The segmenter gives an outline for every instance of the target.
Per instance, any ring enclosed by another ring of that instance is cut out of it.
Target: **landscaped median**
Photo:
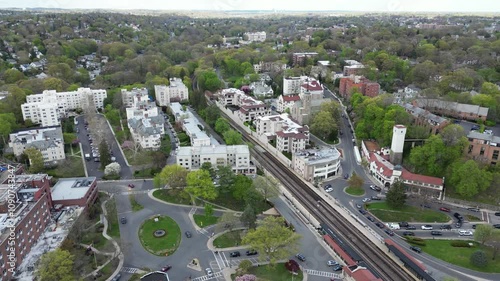
[[[143,247],[149,252],[155,255],[162,256],[172,255],[178,247],[181,241],[181,233],[178,224],[171,218],[167,216],[154,216],[143,223],[139,230],[138,234]]]
[[[444,223],[450,221],[450,217],[441,212],[436,211],[428,209],[424,209],[412,206],[406,205],[399,209],[395,209],[388,206],[386,202],[376,202],[374,203],[367,203],[366,208],[375,216],[380,220],[386,222],[397,222],[404,221],[408,222],[437,223]]]
[[[234,231],[229,231],[219,236],[213,241],[213,245],[218,248],[226,248],[239,246],[241,245],[241,241],[243,236],[246,232],[245,230],[232,230]]]
[[[350,187],[345,188],[345,192],[350,195],[357,196],[361,196],[365,194],[365,190],[361,187],[354,187],[348,186]]]

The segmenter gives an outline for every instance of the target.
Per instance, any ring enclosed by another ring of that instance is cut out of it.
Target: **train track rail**
[[[252,148],[254,158],[279,180],[308,211],[313,216],[319,221],[324,222],[330,226],[334,226],[341,238],[362,257],[364,262],[368,265],[373,274],[386,281],[417,280],[415,276],[412,275],[384,253],[381,249],[376,246],[361,233],[351,226],[353,225],[319,195],[307,185],[294,173],[280,161],[270,153],[257,151]],[[231,118],[227,117],[233,127],[237,129],[242,135],[243,140],[260,148],[260,144],[245,132],[239,129],[239,125],[232,121]]]

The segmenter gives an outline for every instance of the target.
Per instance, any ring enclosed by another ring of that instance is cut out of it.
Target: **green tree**
[[[256,226],[257,216],[254,208],[249,204],[247,204],[241,216],[240,217],[240,221],[247,227],[251,229],[254,229]]]
[[[103,169],[112,162],[111,160],[111,156],[109,152],[109,147],[106,141],[104,140],[102,141],[101,141],[99,145],[100,159],[101,168]]]
[[[388,205],[392,208],[396,209],[400,209],[404,206],[407,197],[405,191],[405,187],[402,181],[397,181],[392,184],[392,185],[387,193],[386,197],[386,201]]]
[[[31,147],[24,150],[24,154],[26,154],[30,161],[30,165],[29,169],[30,173],[38,173],[43,171],[44,169],[44,161],[42,153],[38,150],[32,147]]]
[[[254,180],[252,185],[254,189],[255,189],[261,193],[266,201],[271,198],[273,198],[279,195],[279,190],[278,183],[274,178],[267,176],[257,176]]]
[[[163,168],[161,172],[157,174],[154,178],[154,186],[158,188],[168,187],[173,188],[180,188],[186,186],[186,178],[189,172],[183,167],[177,164],[173,165],[168,165]]]
[[[38,269],[36,274],[40,279],[42,281],[75,281],[77,280],[74,275],[73,272],[74,256],[70,254],[70,252],[65,250],[58,249],[45,253],[41,258],[39,262]]]
[[[491,96],[495,96],[500,95],[500,90],[496,84],[488,82],[484,82],[481,87],[481,94],[489,95]]]
[[[489,242],[493,237],[495,230],[492,225],[482,224],[478,224],[474,233],[474,240],[481,244],[481,245],[485,245],[485,243]]]
[[[211,177],[214,178],[216,177],[217,173],[211,163],[212,162],[205,162],[201,165],[200,169],[208,171]]]
[[[220,115],[220,111],[218,107],[215,105],[211,105],[202,111],[202,115],[207,123],[212,127],[215,126],[215,122],[219,119]]]
[[[225,132],[229,130],[230,130],[230,126],[228,122],[225,118],[219,117],[215,123],[215,131],[220,134]]]
[[[481,268],[483,268],[487,266],[488,264],[488,260],[484,251],[478,250],[471,255],[470,259],[470,263],[475,266]]]
[[[458,194],[467,198],[470,198],[475,195],[482,191],[486,190],[490,185],[493,178],[492,173],[484,169],[481,169],[477,163],[473,160],[469,160],[465,162],[461,161],[456,162],[452,165],[451,170],[450,183]]]
[[[332,133],[333,132],[337,132],[338,128],[338,124],[337,123],[330,112],[326,111],[320,111],[316,114],[315,114],[311,122],[311,133],[317,136],[323,140],[327,140]]]
[[[212,200],[218,197],[217,191],[214,185],[210,176],[209,172],[204,170],[198,170],[196,171],[192,171],[188,173],[186,180],[187,188],[186,186],[186,191],[194,196],[202,198],[208,200]]]
[[[259,259],[263,260],[268,259],[271,266],[275,265],[277,261],[285,259],[296,253],[299,245],[299,241],[301,236],[295,233],[289,228],[285,226],[285,222],[283,218],[270,216],[265,218],[257,228],[248,232],[242,239],[242,243],[249,245],[253,249],[257,250],[260,254]]]
[[[65,143],[67,145],[71,145],[77,138],[76,134],[72,133],[63,133],[64,144]]]
[[[218,179],[219,189],[221,193],[225,193],[226,194],[232,191],[235,184],[236,178],[236,176],[231,166],[227,165],[229,166],[221,166],[217,167],[217,171],[216,172]]]
[[[2,138],[4,144],[7,144],[7,141],[10,133],[17,127],[16,122],[16,118],[14,114],[12,113],[0,113],[0,135]]]
[[[465,139],[466,134],[462,126],[453,124],[449,124],[451,125],[446,126],[440,133],[442,139],[445,146],[455,146],[460,144],[464,142],[468,142],[466,138]]]
[[[219,233],[225,230],[231,231],[236,227],[240,220],[240,219],[235,213],[231,212],[224,212],[220,218],[218,219],[218,223],[216,227]]]
[[[214,208],[212,204],[206,203],[204,205],[204,209],[205,217],[209,217],[213,216],[214,210]]]
[[[246,195],[248,195],[250,189],[252,189],[252,180],[247,177],[248,176],[240,175],[236,175],[234,179],[234,183],[232,187],[232,193],[233,197],[237,200],[241,200],[246,199],[250,198]]]
[[[223,134],[223,137],[226,144],[229,145],[238,145],[243,143],[242,139],[242,135],[238,132],[234,130],[230,129],[232,130],[225,131]]]
[[[16,69],[7,69],[3,74],[3,79],[6,84],[11,84],[15,83],[20,80],[24,79],[25,77],[23,73]]]

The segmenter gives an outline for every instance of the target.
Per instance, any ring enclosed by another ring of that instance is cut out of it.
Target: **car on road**
[[[163,272],[166,272],[172,268],[172,266],[171,265],[167,265],[161,268],[162,273]]]
[[[375,222],[375,219],[373,217],[369,216],[367,216],[367,219],[372,222]]]
[[[415,246],[411,246],[410,249],[418,253],[421,253],[421,248]]]
[[[448,212],[452,211],[450,209],[445,207],[442,207],[438,209],[441,211]]]
[[[425,204],[420,204],[421,207],[426,208],[430,208],[432,207],[428,204],[424,203]]]
[[[475,212],[479,212],[481,210],[479,208],[475,207],[469,207],[471,208],[467,208],[467,210]]]
[[[458,222],[457,220],[457,223],[455,225],[456,228],[461,228],[463,223],[460,219]]]
[[[415,233],[411,231],[404,231],[403,234],[403,236],[415,236]]]
[[[390,229],[386,229],[385,232],[390,236],[394,236],[395,233],[391,230]]]
[[[459,232],[459,236],[472,236],[473,234],[473,232],[464,230],[460,230]]]
[[[359,212],[364,215],[367,214],[367,211],[363,209],[359,209]]]
[[[333,266],[332,270],[335,271],[341,271],[343,267],[342,265],[336,265],[334,266]]]
[[[480,128],[480,126],[478,125],[473,125],[470,130],[479,130]]]
[[[442,225],[441,224],[440,229],[444,230],[443,229],[447,230],[451,230],[452,229],[451,225]]]
[[[493,224],[493,227],[497,229],[500,229],[500,224]]]
[[[327,263],[328,266],[335,266],[339,264],[337,261],[332,260],[328,260]]]
[[[364,203],[370,202],[372,200],[369,198],[365,198],[361,201]]]
[[[377,196],[371,196],[371,200],[378,201],[379,201],[383,199]]]
[[[334,189],[331,187],[326,188],[325,186],[325,192],[329,193],[333,191]]]
[[[477,225],[478,224],[475,224],[471,226],[473,227],[471,228],[476,229]]]
[[[378,186],[372,184],[371,186],[370,184],[370,189],[377,191],[381,191],[382,189]]]
[[[408,225],[406,228],[406,230],[416,230],[416,226],[412,225]]]
[[[500,212],[495,212],[495,216],[500,216]]]
[[[422,225],[421,228],[423,230],[432,230],[433,228],[433,226],[431,225]]]
[[[440,231],[431,231],[431,235],[437,236],[441,236],[444,234]]]
[[[403,222],[405,221],[401,222],[398,223],[400,227],[408,227],[409,226],[408,222]]]
[[[246,251],[246,255],[249,256],[257,255],[258,253],[257,251],[252,249],[253,250],[248,250]]]
[[[463,221],[463,216],[460,214],[456,212],[455,214],[454,212],[454,217],[458,219],[459,221]]]
[[[121,277],[121,274],[117,274],[112,280],[113,281],[119,281]]]
[[[233,251],[235,252],[230,252],[230,257],[240,257],[240,255],[241,255],[239,251]]]
[[[133,188],[136,186],[133,184],[128,184],[128,187]]]
[[[306,260],[306,257],[303,255],[299,253],[297,255],[296,253],[296,258],[303,262],[307,261]]]
[[[375,225],[382,229],[386,227],[385,226],[384,224],[380,222],[376,222]]]
[[[127,223],[127,219],[125,217],[121,217],[120,220],[121,224],[126,224]]]
[[[359,209],[363,208],[362,207],[362,205],[360,204],[356,204],[356,207]]]
[[[205,270],[208,277],[213,277],[214,275],[211,269],[212,268],[206,268]]]
[[[330,188],[334,187],[330,184],[328,184],[324,186],[324,189]]]
[[[185,235],[187,238],[191,238],[192,236],[191,232],[190,231],[186,231],[185,234]]]

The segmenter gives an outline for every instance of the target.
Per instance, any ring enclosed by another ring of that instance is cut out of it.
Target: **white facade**
[[[24,120],[30,119],[33,123],[40,124],[44,127],[58,125],[62,117],[65,117],[69,110],[83,109],[88,103],[90,97],[96,109],[102,108],[104,99],[108,96],[106,90],[92,90],[88,88],[78,88],[77,91],[67,92],[57,92],[54,90],[46,90],[39,94],[30,95],[26,97],[27,102],[21,105],[22,112]]]
[[[170,78],[170,86],[162,85],[154,85],[157,104],[160,106],[168,106],[172,102],[178,102],[188,100],[189,96],[188,95],[188,88],[184,84],[180,78]]]
[[[245,94],[243,91],[237,89],[231,88],[229,89],[223,89],[219,94],[219,102],[224,106],[235,106],[239,107],[237,114],[239,118],[242,122],[249,122],[254,120],[260,116],[266,116],[270,114],[270,110],[267,105],[263,102]]]
[[[161,139],[165,132],[165,118],[154,102],[149,101],[149,98],[146,92],[140,92],[133,96],[133,104],[131,108],[126,108],[127,120],[127,124],[130,130],[134,142],[139,143],[143,149],[156,150],[160,148],[161,144]]]
[[[301,77],[284,77],[283,80],[283,95],[288,95],[299,94],[300,92],[300,87],[302,83],[302,81]]]
[[[187,107],[184,108],[180,103],[174,102],[169,105],[170,112],[174,115],[175,121],[182,124],[183,129],[190,138],[191,144],[193,146],[207,146],[211,145],[211,138],[202,130],[199,128],[203,126],[198,120],[190,111]]]
[[[122,100],[123,106],[128,107],[132,107],[134,104],[134,97],[137,96],[148,96],[148,91],[146,88],[142,88],[138,89],[139,88],[135,88],[130,91],[129,91],[125,89],[121,89]]]
[[[277,100],[277,109],[275,109],[279,112],[284,113],[287,109],[291,111],[293,107],[296,102],[300,101],[300,96],[298,95],[280,95]]]
[[[249,149],[247,145],[237,145],[231,146],[222,145],[218,146],[205,146],[179,147],[176,154],[176,163],[181,166],[189,170],[199,170],[203,163],[211,163],[213,167],[222,166],[231,166],[234,172],[240,174],[256,174],[256,168],[251,161]]]
[[[330,149],[323,149],[319,150],[317,149],[303,150],[293,154],[292,157],[292,168],[305,179],[312,182],[315,179],[326,179],[333,176],[338,175],[340,168],[340,153],[335,147]]]
[[[402,125],[395,125],[393,128],[393,134],[391,146],[391,151],[394,153],[403,153],[404,143],[406,131],[406,127]]]
[[[264,31],[260,32],[247,32],[243,34],[247,37],[248,42],[249,41],[254,42],[264,42],[266,39],[266,32]]]
[[[309,128],[306,126],[302,126],[291,120],[288,114],[285,113],[280,115],[276,115],[259,117],[255,119],[256,132],[260,140],[266,143],[270,140],[275,139],[276,143],[276,147],[278,151],[291,153],[305,149],[306,146],[309,142]]]
[[[20,131],[10,134],[9,139],[9,145],[13,150],[14,155],[19,156],[28,148],[34,148],[42,153],[44,163],[49,164],[56,162],[56,161],[65,159],[64,146],[63,134],[60,126],[52,126],[54,127],[36,128]]]

